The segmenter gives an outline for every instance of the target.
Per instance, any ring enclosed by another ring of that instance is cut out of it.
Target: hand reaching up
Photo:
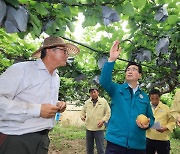
[[[114,61],[118,58],[121,51],[121,48],[119,48],[119,42],[120,44],[119,40],[116,40],[112,46],[110,52],[110,56],[108,60],[109,62],[113,62]]]

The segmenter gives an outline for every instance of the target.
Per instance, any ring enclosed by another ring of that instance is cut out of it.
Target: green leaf
[[[91,16],[87,16],[82,24],[83,29],[84,28],[90,26],[95,26],[97,23],[96,18]]]
[[[165,0],[157,0],[156,3],[159,4],[164,4],[165,2]]]
[[[172,26],[168,24],[169,25],[166,25],[162,28],[166,31],[167,31],[171,29],[172,27]]]
[[[101,0],[101,2],[109,2],[109,0]]]
[[[76,0],[62,0],[69,5],[76,4],[77,3]]]
[[[68,6],[64,7],[60,5],[59,4],[57,8],[59,9],[56,10],[54,15],[60,18],[71,18],[72,15],[70,9],[69,8],[71,7]]]
[[[61,26],[60,29],[56,22],[53,22],[52,27],[51,27],[53,31],[53,33],[56,33],[57,30],[60,30]]]
[[[132,5],[132,3],[128,2],[124,4],[122,8],[122,13],[129,16],[133,16],[134,14],[134,9]]]
[[[74,32],[75,28],[74,24],[70,21],[68,21],[67,24],[68,27],[71,32]]]
[[[37,4],[34,6],[37,12],[43,16],[48,14],[48,12],[46,8],[45,8],[43,4],[39,3],[35,3]]]
[[[166,3],[168,3],[172,2],[172,0],[165,0]]]
[[[122,13],[122,7],[119,3],[119,5],[114,6],[115,10],[119,13],[118,14]]]
[[[41,31],[41,29],[40,29],[33,23],[32,22],[33,28],[33,33],[37,36],[39,36]]]
[[[55,34],[52,35],[57,36],[64,36],[65,34],[65,30],[64,29],[66,28],[62,28],[59,32],[58,30]]]
[[[74,7],[71,7],[69,8],[72,15],[73,16],[78,16],[79,10],[78,9]]]
[[[26,0],[18,0],[20,4],[28,4],[28,1]]]
[[[30,23],[33,23],[37,25],[40,25],[40,21],[37,16],[34,15],[30,13]]]
[[[176,3],[169,3],[168,6],[168,8],[177,8],[177,7]]]
[[[132,0],[133,5],[138,8],[143,8],[146,4],[146,0]]]
[[[95,1],[93,0],[86,0],[88,4],[89,3],[93,3]]]
[[[24,32],[20,32],[16,34],[22,39],[24,39],[26,33]]]
[[[178,16],[174,15],[169,15],[168,19],[168,23],[171,25],[174,25],[178,20]]]
[[[123,40],[122,39],[124,35],[124,31],[123,30],[119,30],[121,31],[117,31],[119,32],[114,34],[116,35],[113,34],[114,40],[118,38],[119,40]]]
[[[16,7],[20,6],[19,5],[19,4],[18,0],[4,0],[7,2],[11,4]]]

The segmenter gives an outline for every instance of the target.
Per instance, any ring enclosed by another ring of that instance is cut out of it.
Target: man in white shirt
[[[65,43],[62,38],[50,36],[44,40],[43,46],[33,53],[33,56],[40,57],[37,61],[22,62],[13,65],[6,70],[0,77],[0,154],[48,154],[49,141],[48,134],[49,130],[53,128],[54,124],[54,117],[57,112],[63,112],[66,108],[66,103],[62,101],[58,101],[59,85],[60,81],[57,69],[58,67],[65,66],[69,54],[77,54],[80,50],[74,45],[69,43]]]

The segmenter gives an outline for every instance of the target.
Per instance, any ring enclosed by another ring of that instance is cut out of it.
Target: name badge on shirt
[[[164,112],[161,108],[158,112]]]
[[[142,100],[143,99],[143,95],[141,94],[139,94],[139,96]]]

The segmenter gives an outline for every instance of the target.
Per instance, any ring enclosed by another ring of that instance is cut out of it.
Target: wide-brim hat
[[[72,56],[77,54],[80,51],[78,47],[70,43],[65,43],[63,39],[60,37],[51,36],[46,38],[45,39],[42,46],[32,54],[33,57],[37,57],[39,58],[41,54],[41,51],[46,48],[60,46],[65,47],[67,52],[68,52],[68,55],[72,55]]]

